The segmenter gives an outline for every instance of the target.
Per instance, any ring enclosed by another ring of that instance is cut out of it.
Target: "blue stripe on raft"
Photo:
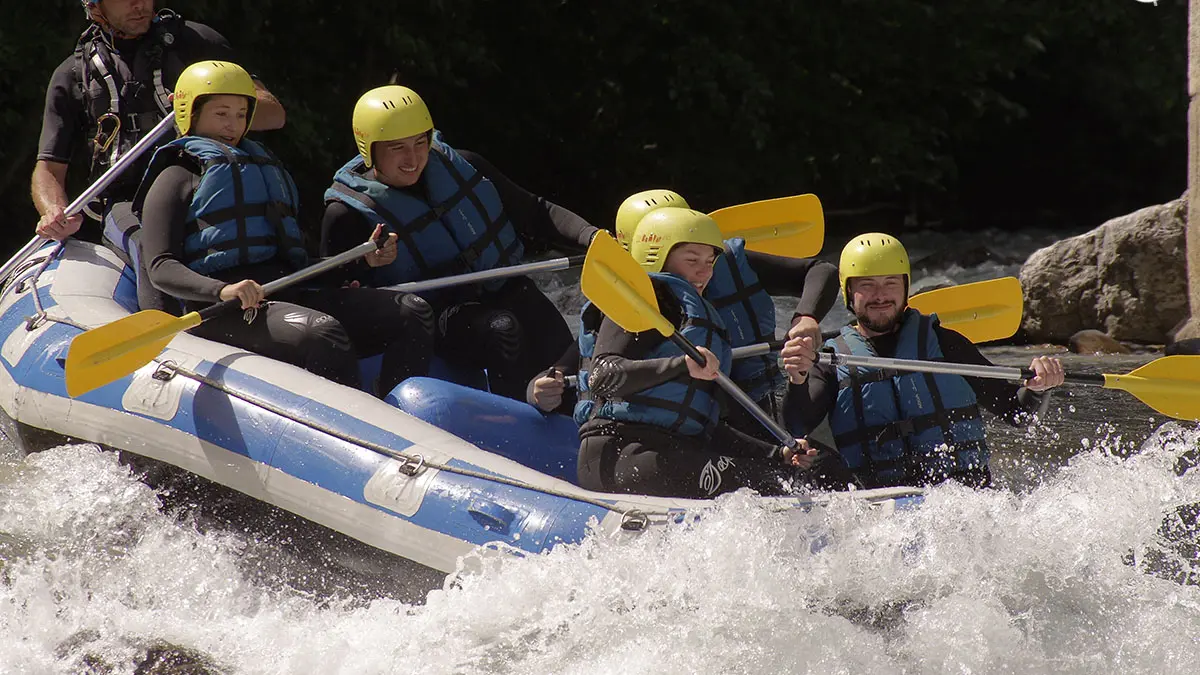
[[[364,500],[366,482],[390,459],[375,452],[332,437],[206,386],[196,385],[185,389],[177,415],[169,421],[147,418],[246,457],[334,493],[404,519],[420,527],[478,545],[501,541],[527,552],[540,552],[560,542],[578,542],[586,535],[589,518],[603,519],[607,512],[600,507],[479,478],[442,471],[433,480],[418,511],[410,518]],[[298,418],[325,425],[350,435],[401,451],[412,448],[412,442],[398,434],[364,422],[352,416],[223,365],[206,362],[196,370],[232,388],[272,402]],[[47,326],[12,373],[15,380],[27,388],[66,398],[62,358],[78,329],[61,324]],[[113,410],[115,415],[123,414],[122,398],[132,378],[127,377],[83,395],[80,400]],[[21,330],[19,314],[11,312],[0,318],[0,328]],[[485,473],[482,469],[462,460],[451,460],[450,466]],[[408,419],[398,412],[397,421]]]
[[[506,457],[538,471],[575,483],[578,458],[578,428],[572,419],[561,415],[544,413],[529,404],[431,378],[409,378],[390,393],[386,400],[406,412],[448,431],[480,448]]]
[[[132,314],[139,311],[136,277],[136,273],[130,266],[126,265],[123,268],[117,284],[114,288],[112,295],[112,299],[124,309]]]

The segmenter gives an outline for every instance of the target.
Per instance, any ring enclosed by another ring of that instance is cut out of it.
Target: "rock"
[[[1164,350],[1165,355],[1200,355],[1200,338],[1185,339],[1177,340],[1168,344]]]
[[[1020,276],[1025,296],[1024,330],[1031,340],[1062,342],[1083,329],[1098,329],[1114,340],[1150,343],[1166,343],[1170,332],[1189,313],[1186,265],[1186,203],[1183,199],[1148,208],[1111,220],[1091,232],[1064,240],[1035,252],[1022,267]]]
[[[1130,349],[1102,332],[1094,329],[1086,329],[1073,334],[1069,339],[1068,344],[1071,352],[1079,354],[1124,354],[1131,353]]]

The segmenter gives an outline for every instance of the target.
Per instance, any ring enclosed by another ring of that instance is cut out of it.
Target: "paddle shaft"
[[[918,372],[953,374],[968,377],[976,377],[1014,381],[1028,380],[1036,377],[1036,373],[1028,368],[1023,368],[915,360],[851,355],[832,352],[819,352],[818,363],[834,366],[841,365]],[[1104,374],[1068,374],[1064,377],[1066,382],[1091,386],[1104,386],[1106,381]]]
[[[483,282],[541,272],[564,270],[582,265],[586,256],[580,255],[498,268],[452,276],[398,284],[384,287],[385,290],[408,292],[413,293],[473,283]]]
[[[122,156],[93,183],[64,209],[65,215],[69,217],[81,212],[85,206],[107,188],[117,177],[122,172],[150,147],[151,147],[162,134],[174,124],[173,115],[168,115],[146,134],[127,152]],[[6,279],[20,263],[49,240],[40,236],[35,236],[0,268],[0,280]]]
[[[378,248],[377,241],[368,241],[339,254],[325,259],[320,262],[286,276],[267,283],[262,286],[264,296],[268,296],[273,293],[309,279],[337,267],[362,257]],[[226,312],[241,307],[240,299],[235,298],[230,300],[217,303],[196,312],[199,319],[197,324]]]

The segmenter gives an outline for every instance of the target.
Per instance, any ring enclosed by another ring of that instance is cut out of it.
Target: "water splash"
[[[147,672],[146,664],[188,664],[192,672],[283,673],[582,673],[801,672],[908,673],[977,672],[1190,672],[1200,657],[1200,590],[1145,573],[1143,550],[1162,548],[1162,517],[1179,505],[1200,501],[1200,476],[1175,472],[1179,457],[1197,445],[1196,432],[1168,424],[1130,458],[1102,438],[1040,484],[1022,492],[935,488],[922,508],[888,516],[846,499],[821,512],[772,515],[741,494],[725,497],[698,523],[642,537],[628,545],[600,538],[525,559],[480,555],[416,604],[377,594],[319,591],[261,570],[259,533],[202,525],[161,509],[161,495],[137,480],[113,455],[89,446],[70,446],[35,455],[9,474],[0,489],[0,672]]]

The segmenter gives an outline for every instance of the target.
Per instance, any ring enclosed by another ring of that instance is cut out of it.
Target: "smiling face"
[[[848,280],[848,284],[852,298],[851,306],[857,319],[860,328],[868,337],[885,334],[894,331],[899,323],[899,319],[907,304],[907,285],[904,275],[859,277]]]
[[[427,163],[430,149],[429,132],[400,139],[376,142],[372,146],[374,165],[377,177],[384,183],[393,187],[407,187],[417,183]]]
[[[675,246],[671,249],[663,266],[663,271],[677,275],[685,279],[702,294],[712,277],[714,265],[718,254],[717,250],[707,244],[691,243],[683,243]]]
[[[194,115],[191,131],[192,135],[200,136],[219,141],[231,146],[236,146],[247,131],[249,108],[248,98],[238,95],[218,94],[203,97]]]
[[[119,37],[128,38],[134,38],[146,34],[149,30],[151,22],[155,15],[155,0],[103,0],[92,7],[92,12]]]

